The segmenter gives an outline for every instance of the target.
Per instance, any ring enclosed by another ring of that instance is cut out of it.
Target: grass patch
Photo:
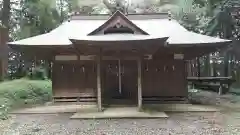
[[[18,108],[26,105],[39,104],[46,102],[50,100],[51,100],[52,95],[52,85],[51,81],[47,80],[35,80],[21,79],[17,79],[19,80],[8,81],[0,83],[0,119],[5,119],[7,118],[7,114],[10,110],[14,108]]]

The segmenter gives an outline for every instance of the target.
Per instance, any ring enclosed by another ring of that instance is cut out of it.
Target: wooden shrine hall
[[[100,111],[103,105],[115,104],[117,102],[121,104],[132,104],[141,108],[144,103],[161,101],[162,100],[171,100],[178,101],[188,97],[186,65],[187,61],[206,54],[216,51],[229,45],[231,41],[203,35],[188,31],[175,20],[169,17],[169,14],[162,13],[156,14],[130,14],[126,15],[117,10],[113,15],[90,15],[74,14],[70,19],[48,33],[8,43],[12,49],[23,52],[25,58],[35,58],[45,60],[51,60],[52,64],[52,74],[53,96],[55,101],[61,101],[92,102],[96,102]]]

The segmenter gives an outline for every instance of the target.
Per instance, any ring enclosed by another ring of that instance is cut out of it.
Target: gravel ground
[[[39,114],[25,115],[17,115],[6,121],[1,121],[0,127],[0,131],[1,135],[127,135],[192,135],[240,135],[240,117],[239,113],[224,114],[219,112],[213,113],[181,113],[167,114],[171,116],[166,119],[123,119],[101,120],[70,120],[69,118],[72,114],[51,114],[37,115]]]
[[[73,114],[42,114],[14,115],[8,120],[4,121],[0,121],[0,134],[3,135],[240,135],[240,112],[237,108],[232,110],[221,112],[211,112],[199,113],[195,112],[187,113],[166,113],[171,117],[164,119],[126,119],[92,120],[70,120],[69,117]],[[225,95],[223,98],[217,97],[218,100],[216,102],[227,99]],[[205,100],[215,99],[210,97]],[[213,94],[206,93],[206,95],[211,95]],[[234,104],[240,104],[240,103],[234,102]],[[231,97],[228,99],[232,99]]]

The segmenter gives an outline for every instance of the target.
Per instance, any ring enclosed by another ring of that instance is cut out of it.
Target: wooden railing
[[[189,84],[193,87],[191,88],[196,88],[205,90],[209,90],[217,92],[221,95],[222,94],[224,94],[228,92],[230,87],[235,80],[231,77],[188,77],[187,79]]]

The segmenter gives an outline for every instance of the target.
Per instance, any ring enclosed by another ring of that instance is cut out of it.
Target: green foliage
[[[59,13],[55,7],[52,3],[52,0],[22,0],[20,4],[21,5],[21,9],[16,13],[20,20],[20,29],[18,29],[17,34],[19,38],[24,38],[41,34],[46,33],[53,29],[54,28],[59,24],[60,24],[61,18]]]
[[[6,119],[7,117],[7,112],[13,108],[17,108],[27,104],[28,105],[39,103],[43,103],[48,101],[51,100],[51,91],[52,93],[51,81],[47,80],[34,80],[22,79],[18,79],[20,80],[16,80],[4,82],[0,84],[0,119]]]

